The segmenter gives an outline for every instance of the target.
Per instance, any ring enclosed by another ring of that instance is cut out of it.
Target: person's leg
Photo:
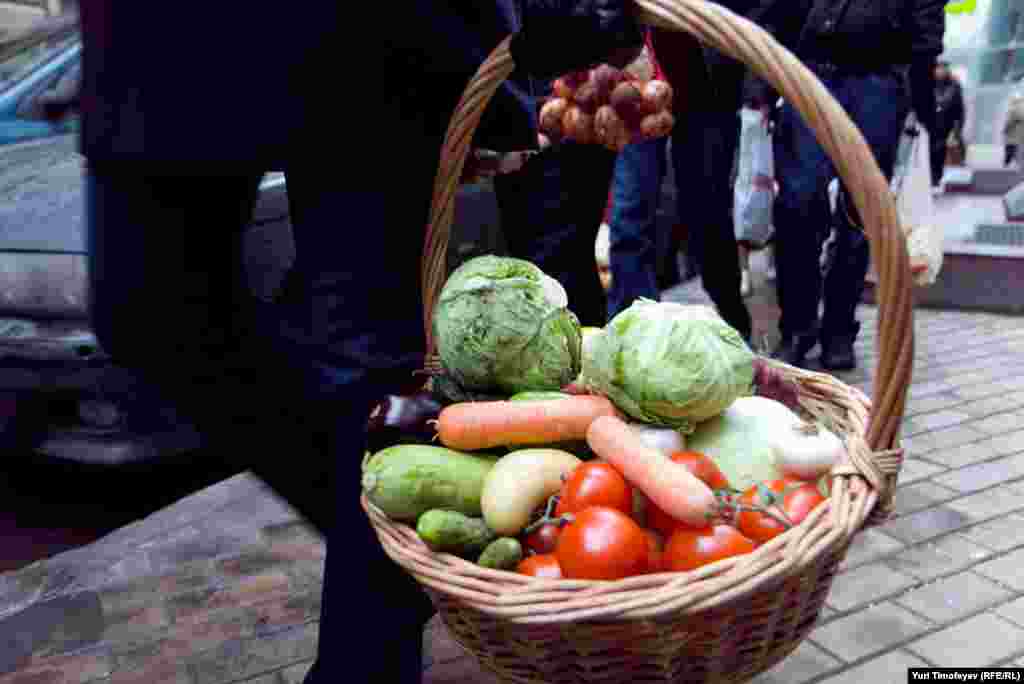
[[[773,251],[776,270],[777,295],[781,313],[779,325],[782,341],[774,356],[792,365],[802,366],[805,356],[818,342],[818,316],[822,279],[820,268],[820,254],[822,242],[830,227],[830,210],[826,188],[833,171],[831,162],[798,112],[788,102],[783,108],[774,136],[774,162],[779,191],[774,207],[774,224]]]
[[[1004,162],[1004,166],[1009,166],[1016,160],[1017,152],[1017,145],[1011,144],[1007,144],[1005,147]]]
[[[856,212],[844,189],[841,193],[843,208],[837,212],[835,260],[828,273],[824,286],[824,310],[821,335],[823,353],[821,359],[822,365],[829,370],[844,370],[853,368],[856,363],[852,346],[861,327],[856,319],[856,309],[862,297],[870,260],[869,245]],[[891,180],[903,124],[909,110],[902,79],[894,74],[846,79],[837,97],[863,135],[885,177]]]
[[[751,318],[741,293],[741,274],[732,216],[732,187],[730,179],[734,157],[739,140],[739,122],[734,112],[723,110],[701,110],[693,109],[678,122],[672,138],[672,156],[680,210],[690,220],[690,245],[695,251],[704,287],[723,319],[746,339],[750,339],[752,328]]]
[[[930,145],[930,150],[931,178],[933,187],[940,187],[944,171],[946,154],[947,150],[946,141],[951,131],[939,129],[929,141]]]
[[[665,138],[626,146],[616,160],[613,184],[613,204],[609,226],[611,285],[608,294],[608,320],[612,318],[640,297],[658,301],[660,293],[657,284],[657,211],[665,160]]]
[[[607,314],[606,297],[592,255],[605,208],[616,155],[600,146],[567,143],[536,156],[521,172],[498,178],[496,184],[502,227],[511,256],[531,261],[565,287],[571,308],[584,326],[604,326]]]

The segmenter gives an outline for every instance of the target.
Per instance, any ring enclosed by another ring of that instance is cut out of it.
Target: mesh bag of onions
[[[667,82],[655,79],[641,80],[628,71],[620,70],[608,65],[601,65],[591,70],[573,72],[556,79],[553,85],[553,96],[544,103],[539,114],[539,129],[553,142],[569,139],[582,144],[599,144],[616,152],[621,151],[625,145],[666,136],[671,132],[675,122],[672,112],[673,90]]]

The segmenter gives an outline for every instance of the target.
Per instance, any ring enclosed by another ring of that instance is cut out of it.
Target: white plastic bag
[[[891,188],[896,196],[898,210],[902,227],[907,240],[907,247],[915,282],[922,286],[934,284],[941,268],[943,257],[943,234],[933,221],[934,207],[931,182],[929,140],[927,130],[917,125],[912,114],[900,142]]]
[[[765,245],[773,233],[772,211],[775,194],[774,170],[772,140],[762,111],[745,108],[740,110],[741,126],[740,145],[734,194],[733,216],[736,239],[757,247]]]

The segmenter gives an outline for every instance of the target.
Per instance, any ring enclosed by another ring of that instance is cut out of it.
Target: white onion
[[[643,443],[649,447],[653,448],[667,455],[686,449],[684,436],[676,430],[669,428],[663,428],[637,423],[631,423],[632,427],[637,433]]]
[[[841,461],[846,452],[843,441],[832,432],[815,423],[803,423],[796,426],[781,428],[769,437],[769,447],[772,451],[776,466],[785,474],[805,480],[815,480],[826,474]]]

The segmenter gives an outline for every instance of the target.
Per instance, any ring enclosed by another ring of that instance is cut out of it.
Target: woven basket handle
[[[912,370],[914,342],[912,302],[912,279],[909,260],[893,197],[887,182],[861,133],[813,73],[761,28],[721,6],[701,0],[635,0],[636,14],[642,23],[689,34],[720,52],[743,63],[768,82],[802,115],[831,159],[851,195],[863,221],[879,276],[878,364],[874,378],[872,413],[866,439],[868,450],[851,449],[852,464],[878,492],[880,508],[887,508],[892,496],[901,459],[890,452],[896,444]],[[472,78],[452,118],[443,148],[425,241],[422,283],[429,360],[436,355],[430,320],[446,275],[446,255],[459,181],[473,136],[488,102],[514,68],[507,39],[498,46]]]

